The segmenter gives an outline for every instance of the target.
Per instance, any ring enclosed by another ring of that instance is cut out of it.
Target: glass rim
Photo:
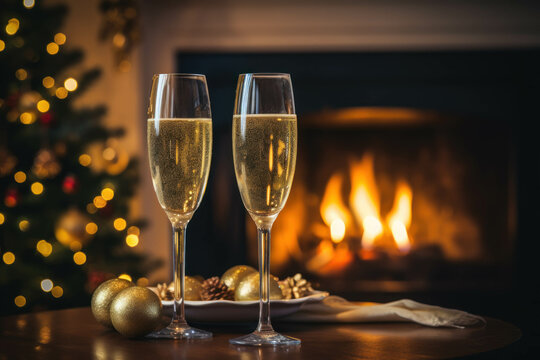
[[[240,77],[244,77],[248,76],[257,77],[273,77],[277,78],[281,77],[290,78],[290,74],[288,73],[276,73],[266,72],[262,72],[260,73],[243,73],[238,76]]]
[[[207,77],[203,74],[191,73],[154,73],[153,75],[153,79],[154,78],[162,76],[167,76],[183,78],[195,78],[199,79],[201,78],[205,78]]]

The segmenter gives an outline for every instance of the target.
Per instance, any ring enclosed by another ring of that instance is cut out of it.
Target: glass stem
[[[185,252],[186,232],[187,224],[182,224],[180,225],[173,225],[173,261],[174,277],[173,281],[174,287],[174,306],[172,324],[178,327],[188,327],[187,323],[185,319],[184,298],[185,263]]]
[[[257,332],[263,332],[274,331],[271,324],[270,313],[270,263],[269,265],[270,257],[270,248],[271,232],[270,228],[258,228],[258,242],[259,260],[260,290],[259,288],[260,298],[259,321],[257,328]]]

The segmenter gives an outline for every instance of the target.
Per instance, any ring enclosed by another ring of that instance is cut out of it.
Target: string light
[[[0,225],[4,224],[5,221],[5,217],[3,213],[0,213]]]
[[[67,38],[65,34],[61,33],[56,33],[54,37],[54,42],[59,45],[63,45],[66,41]]]
[[[17,307],[24,307],[26,304],[26,298],[24,296],[20,295],[19,295],[15,297],[14,302]]]
[[[73,255],[73,259],[76,265],[83,265],[86,261],[87,258],[85,253],[81,251],[78,251]]]
[[[42,112],[43,113],[47,112],[49,110],[50,106],[49,102],[45,100],[41,100],[37,103],[37,107],[38,111]]]
[[[45,279],[41,281],[41,288],[44,292],[48,292],[51,291],[54,285],[52,281],[49,279]]]
[[[15,259],[15,255],[11,252],[10,253],[9,251],[4,253],[2,258],[4,262],[6,265],[10,265],[14,263]]]
[[[35,117],[33,113],[28,112],[24,112],[20,115],[20,119],[21,123],[26,125],[31,124],[35,122]]]
[[[95,222],[91,222],[87,224],[85,228],[87,233],[91,235],[95,234],[97,232],[98,228],[97,224],[93,223]]]
[[[47,76],[43,78],[42,83],[45,88],[52,88],[54,86],[55,82],[54,78],[51,77],[51,76]]]
[[[21,68],[17,70],[16,69],[15,75],[18,80],[22,81],[26,79],[27,79],[28,74],[26,70]]]
[[[35,0],[23,0],[23,5],[28,9],[29,9],[33,8],[35,4]]]
[[[93,203],[98,209],[101,208],[105,207],[107,203],[105,199],[101,196],[97,196],[93,199]]]
[[[25,182],[27,178],[26,174],[22,171],[19,171],[14,174],[14,179],[17,183],[21,183]]]
[[[132,281],[132,279],[130,275],[124,273],[124,274],[119,275],[118,278],[120,279],[124,279],[130,281]]]
[[[36,195],[39,195],[43,193],[44,187],[40,182],[34,182],[33,184],[32,182],[31,189],[32,193]]]
[[[64,87],[60,87],[56,89],[55,94],[57,98],[61,99],[65,99],[67,97],[68,93],[68,92]]]
[[[5,48],[5,42],[2,40],[0,40],[0,52],[2,52]]]
[[[121,231],[125,229],[127,225],[126,220],[122,218],[119,218],[115,219],[113,224],[115,229],[118,231]]]
[[[37,250],[42,256],[47,257],[52,253],[52,245],[48,242],[45,240],[41,240],[36,244],[36,248]]]
[[[87,154],[83,154],[79,156],[79,162],[82,166],[86,166],[85,167],[90,165],[92,160],[90,156]]]
[[[51,293],[53,297],[58,298],[62,296],[63,295],[63,291],[62,287],[58,286],[54,286],[52,289]]]
[[[138,245],[139,241],[139,237],[138,236],[134,234],[129,234],[131,235],[127,235],[125,240],[127,245],[130,247],[134,247]]]
[[[18,19],[14,18],[10,18],[12,19],[8,20],[8,24],[6,25],[5,30],[8,35],[13,35],[18,31],[19,27],[20,24]]]
[[[104,200],[109,201],[113,199],[114,195],[114,191],[110,188],[104,188],[101,192],[101,196],[102,196]]]
[[[64,87],[69,91],[74,91],[77,89],[78,85],[77,81],[74,78],[70,77],[64,81]]]
[[[127,233],[129,234],[133,234],[139,236],[140,234],[140,229],[136,226],[132,226],[128,228]]]
[[[30,224],[28,220],[21,220],[18,225],[20,230],[24,232],[28,230],[30,226]]]
[[[59,50],[59,45],[54,42],[49,42],[46,47],[46,51],[51,55],[53,55],[57,54]]]

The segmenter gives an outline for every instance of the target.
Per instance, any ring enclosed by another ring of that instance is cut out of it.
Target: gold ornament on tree
[[[235,291],[237,286],[244,277],[253,273],[257,273],[257,270],[250,266],[244,265],[238,265],[230,268],[222,275],[221,280],[230,290]]]
[[[220,281],[219,277],[215,276],[208,279],[203,282],[201,287],[200,294],[201,300],[205,301],[212,300],[234,300],[234,292],[227,287],[224,283]]]
[[[236,288],[235,293],[235,301],[244,301],[259,300],[259,273],[257,272],[246,276],[240,282]],[[275,277],[270,276],[270,299],[275,300],[282,299],[282,292]]]
[[[40,178],[51,178],[56,176],[60,172],[61,168],[60,164],[57,159],[54,153],[49,149],[41,149],[38,153],[35,159],[33,164],[32,171]]]
[[[113,326],[118,332],[127,337],[138,337],[143,336],[155,330],[159,327],[161,321],[162,305],[158,296],[152,291],[145,287],[133,286],[123,290],[116,295],[110,306],[110,316]]]
[[[57,240],[62,244],[71,248],[72,247],[79,249],[87,242],[91,235],[86,230],[86,225],[91,221],[88,217],[75,208],[72,208],[60,217],[55,227],[55,235]]]
[[[296,273],[293,277],[287,277],[286,279],[279,281],[279,285],[283,294],[284,299],[295,299],[303,297],[311,294],[314,290],[312,287],[311,283],[304,279],[300,273]]]
[[[116,278],[107,281],[101,284],[93,293],[91,301],[91,306],[92,312],[97,321],[101,324],[108,327],[113,327],[110,316],[110,309],[113,299],[123,290],[134,285],[131,281]]]

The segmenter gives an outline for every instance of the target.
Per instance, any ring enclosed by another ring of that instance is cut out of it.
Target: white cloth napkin
[[[405,299],[383,304],[363,304],[353,303],[337,296],[329,296],[318,302],[304,303],[298,312],[281,319],[286,321],[303,322],[340,322],[345,323],[368,322],[413,322],[427,326],[436,327],[444,327],[463,328],[486,323],[482,317],[458,310],[423,304],[409,299]]]

